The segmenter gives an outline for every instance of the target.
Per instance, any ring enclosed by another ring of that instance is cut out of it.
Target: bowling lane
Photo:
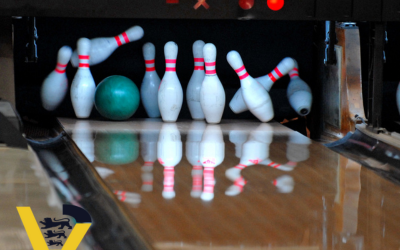
[[[398,221],[400,205],[397,201],[400,187],[380,177],[371,171],[317,143],[275,122],[264,124],[246,121],[224,121],[219,125],[208,125],[203,122],[188,121],[173,123],[163,123],[156,119],[146,119],[124,122],[77,120],[61,118],[60,122],[111,190],[115,191],[121,203],[131,212],[132,220],[149,238],[155,249],[338,249],[399,249],[400,241],[397,235],[400,229]],[[213,172],[207,167],[218,165]],[[199,160],[206,167],[199,167]]]

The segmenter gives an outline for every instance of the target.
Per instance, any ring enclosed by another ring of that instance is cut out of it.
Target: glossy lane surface
[[[118,196],[130,210],[135,221],[157,249],[361,249],[400,249],[398,214],[400,205],[397,201],[400,188],[372,172],[299,134],[288,129],[278,123],[265,124],[239,121],[224,121],[219,125],[208,125],[204,123],[191,121],[166,124],[155,120],[145,120],[126,122],[79,121],[67,119],[59,120],[111,189],[118,192]]]

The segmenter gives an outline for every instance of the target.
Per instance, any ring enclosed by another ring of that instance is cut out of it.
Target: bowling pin
[[[291,58],[287,57],[282,60],[275,68],[275,69],[268,74],[267,75],[256,78],[257,83],[258,82],[269,92],[275,82],[282,77],[287,74],[290,70],[294,68],[295,64],[295,60]],[[240,89],[236,92],[229,105],[232,111],[237,114],[245,111],[248,110],[243,98],[241,88],[238,88]]]
[[[188,161],[192,166],[192,178],[193,182],[192,186],[191,195],[192,197],[197,198],[201,196],[202,190],[202,186],[203,168],[200,161],[200,144],[202,139],[203,133],[206,127],[206,123],[203,121],[195,121],[191,123],[187,136],[186,147],[186,157]]]
[[[242,94],[246,105],[249,109],[259,120],[263,122],[267,122],[274,118],[274,112],[271,99],[268,93],[263,86],[248,74],[245,68],[241,57],[237,51],[230,51],[227,55],[227,59],[229,63],[238,75],[240,79],[241,83]]]
[[[291,80],[288,86],[287,91],[287,95],[290,104],[295,111],[301,116],[308,115],[311,109],[312,101],[312,95],[311,90],[307,84],[299,77],[298,69],[298,65],[295,60],[295,66],[289,73]]]
[[[80,38],[77,43],[78,52],[79,56],[79,67],[76,73],[72,82],[70,91],[72,104],[76,115],[79,118],[85,118],[89,117],[93,107],[94,103],[94,96],[96,88],[95,82],[92,76],[91,72],[89,68],[89,60],[90,56],[88,54],[90,50],[90,40],[86,38]]]
[[[172,123],[164,123],[161,129],[157,146],[157,155],[159,163],[164,166],[164,187],[162,195],[165,199],[171,199],[175,197],[174,184],[174,169],[177,164],[181,161],[182,157],[182,143],[180,133],[178,129],[176,124]]]
[[[57,59],[57,63],[56,67],[46,78],[43,82],[41,89],[41,96],[42,104],[45,109],[49,111],[55,110],[60,104],[63,101],[68,89],[68,80],[66,74],[66,68],[69,61],[72,53],[72,49],[68,46],[64,46],[59,49]]]
[[[201,106],[200,99],[200,92],[203,81],[205,77],[204,67],[203,48],[205,44],[203,41],[199,40],[194,42],[192,50],[193,50],[194,62],[194,71],[191,77],[187,87],[186,94],[187,101],[189,109],[191,115],[194,120],[203,120],[205,117]]]
[[[89,63],[92,66],[100,63],[107,59],[118,47],[124,44],[138,40],[142,38],[144,34],[143,29],[139,26],[133,26],[121,34],[114,37],[102,38],[95,38],[90,40],[92,45],[89,54],[90,58]],[[79,61],[78,55],[79,51],[75,50],[71,58],[71,63],[73,67],[78,67]]]
[[[207,125],[207,126],[202,137],[202,141],[200,143],[200,161],[204,169],[204,187],[203,191],[201,195],[201,199],[205,201],[211,201],[214,197],[214,188],[215,184],[214,173],[214,168],[221,164],[224,160],[225,146],[223,138],[223,134],[221,129],[219,125]]]
[[[160,83],[160,79],[155,69],[155,46],[151,43],[146,43],[143,47],[143,55],[145,60],[146,70],[142,83],[140,93],[141,91],[141,99],[144,107],[149,117],[153,118],[160,117],[160,113],[158,105],[158,102],[154,101],[158,99],[158,91]]]
[[[178,47],[176,43],[172,42],[167,42],[165,45],[164,50],[166,65],[166,71],[162,79],[158,93],[158,103],[160,110],[161,115],[164,122],[176,122],[182,106],[183,100],[183,92],[181,84],[177,76],[176,71],[176,60],[178,52]]]
[[[204,81],[203,81],[200,93],[200,101],[203,112],[208,123],[219,123],[221,120],[225,105],[225,94],[224,89],[217,75],[215,67],[216,65],[216,48],[214,44],[209,43],[204,46],[203,51],[204,59],[206,68]]]

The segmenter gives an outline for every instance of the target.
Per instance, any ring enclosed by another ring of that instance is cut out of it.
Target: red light
[[[284,5],[284,0],[267,0],[267,4],[270,9],[276,11],[280,10]]]

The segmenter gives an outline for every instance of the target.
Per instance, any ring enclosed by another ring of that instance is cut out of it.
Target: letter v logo
[[[63,204],[63,215],[68,215],[73,217],[77,222],[64,245],[61,250],[76,250],[91,225],[91,218],[88,212],[82,208],[76,206]],[[17,207],[18,212],[27,233],[30,241],[34,250],[47,250],[49,249],[44,238],[30,207]]]

